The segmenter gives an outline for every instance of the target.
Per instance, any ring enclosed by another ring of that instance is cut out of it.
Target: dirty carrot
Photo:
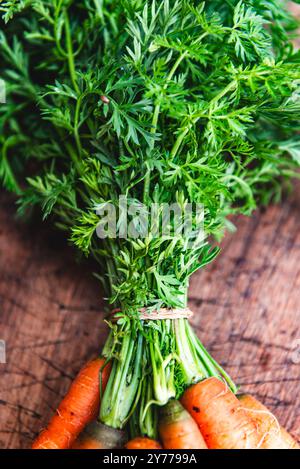
[[[122,448],[126,440],[125,432],[121,430],[116,429],[107,426],[97,421],[94,421],[88,425],[80,435],[72,446],[72,449],[109,449]]]
[[[263,449],[300,449],[300,447],[291,435],[282,427],[280,425],[275,416],[260,402],[252,396],[247,394],[240,394],[238,398],[243,407],[244,407],[255,421],[260,437],[259,447]]]
[[[164,449],[207,449],[207,446],[197,424],[190,415],[184,408],[178,400],[171,400],[161,411],[161,418],[159,424],[159,433]]]
[[[155,440],[145,437],[136,437],[128,442],[125,446],[126,449],[132,449],[136,450],[141,449],[162,449],[162,448],[159,442]]]
[[[191,415],[197,423],[209,449],[236,449],[257,448],[259,441],[259,437],[254,420],[249,415],[242,407],[238,399],[222,381],[216,378],[212,377],[196,384],[186,390],[181,400],[182,404]]]
[[[77,437],[88,423],[95,419],[99,410],[100,402],[100,372],[102,377],[101,380],[103,389],[105,388],[110,372],[110,363],[105,366],[105,360],[102,358],[97,358],[87,363],[79,373],[71,385],[67,394],[60,404],[55,414],[46,429],[42,431],[32,445],[32,449],[69,449],[72,445]]]

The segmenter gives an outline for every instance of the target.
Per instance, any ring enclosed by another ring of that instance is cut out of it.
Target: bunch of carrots
[[[208,378],[189,387],[183,394],[180,400],[171,399],[166,406],[161,408],[158,426],[159,441],[143,436],[136,437],[127,442],[126,432],[106,426],[96,420],[99,412],[100,400],[100,390],[104,390],[112,367],[102,357],[91,361],[80,371],[47,427],[33,443],[32,449],[111,449],[124,447],[131,450],[144,449],[152,450],[163,449],[300,449],[299,445],[287,431],[281,427],[276,418],[264,405],[248,394],[235,395],[222,380],[215,377]]]
[[[228,217],[233,214],[250,215],[256,207],[279,199],[291,177],[299,177],[300,55],[292,46],[298,23],[279,0],[208,0],[100,0],[7,0],[1,3],[0,57],[1,79],[6,82],[7,100],[0,107],[0,182],[18,197],[19,214],[28,216],[36,206],[53,222],[82,253],[94,260],[113,319],[108,322],[110,331],[100,358],[89,362],[75,380],[50,423],[33,444],[34,448],[164,447],[169,448],[253,448],[298,447],[281,428],[273,415],[249,396],[237,397],[236,385],[203,346],[188,321],[188,292],[190,277],[215,259],[220,250],[215,244],[232,225]]]

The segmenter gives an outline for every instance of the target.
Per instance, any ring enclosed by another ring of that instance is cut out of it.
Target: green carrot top
[[[220,240],[226,228],[232,227],[228,215],[238,213],[249,215],[259,203],[266,204],[279,199],[286,182],[295,174],[300,161],[299,119],[300,115],[300,56],[291,43],[298,25],[281,0],[212,0],[205,2],[190,0],[147,1],[143,0],[16,0],[0,2],[3,17],[0,34],[0,78],[7,98],[0,105],[0,177],[5,187],[19,194],[19,212],[23,214],[36,205],[41,206],[45,218],[50,216],[76,246],[99,261],[99,276],[104,282],[110,302],[128,312],[141,307],[185,307],[189,277],[193,272],[210,262],[219,251],[208,243],[208,239]],[[192,206],[187,233],[174,229],[176,217],[173,212],[168,219],[165,208],[173,205],[186,212]]]

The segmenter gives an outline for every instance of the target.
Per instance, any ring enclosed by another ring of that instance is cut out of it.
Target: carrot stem
[[[139,401],[139,405],[136,407],[131,418],[129,422],[129,427],[131,438],[134,438],[141,435],[146,436],[152,439],[157,439],[158,435],[157,427],[158,423],[158,408],[155,404],[148,408],[145,413],[145,408],[148,402],[154,400],[153,391],[153,383],[149,372],[143,379],[141,385],[141,396]]]
[[[188,388],[182,397],[181,402],[186,409],[197,423],[209,449],[254,449],[259,448],[259,435],[254,421],[242,407],[238,399],[225,383],[219,379],[212,377]]]
[[[186,319],[174,319],[141,321],[132,315],[131,319],[121,317],[118,323],[111,324],[111,332],[102,353],[106,357],[112,360],[112,368],[110,378],[103,396],[99,421],[114,428],[122,429],[130,421],[131,436],[141,435],[156,438],[157,407],[166,405],[170,399],[179,398],[188,386],[201,381],[206,378],[215,377],[224,379],[233,392],[237,391],[234,384],[228,376],[216,362],[210,356],[196,336]]]
[[[117,350],[117,355],[113,361],[111,374],[105,391],[103,397],[100,412],[100,421],[105,424],[114,428],[122,429],[127,422],[132,412],[132,406],[135,401],[136,394],[137,394],[141,378],[141,362],[143,347],[143,337],[140,333],[138,336],[135,330],[130,331],[127,326],[123,336],[117,340],[122,339]]]

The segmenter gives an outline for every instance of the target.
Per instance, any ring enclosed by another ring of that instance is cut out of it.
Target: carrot
[[[181,400],[182,404],[192,416],[197,423],[208,447],[212,449],[230,449],[257,448],[259,441],[259,435],[254,421],[242,407],[237,397],[230,390],[225,383],[215,377],[211,377],[188,388],[185,392]]]
[[[184,408],[178,400],[171,400],[161,411],[162,417],[159,424],[159,432],[163,445],[163,449],[207,449],[207,446],[201,433],[196,423],[188,412]]]
[[[143,449],[162,449],[161,445],[155,440],[145,437],[136,437],[128,442],[125,446],[126,449],[132,449],[136,450]]]
[[[105,425],[97,421],[94,421],[88,425],[75,442],[72,446],[72,449],[109,449],[122,448],[126,440],[125,437],[125,433],[122,431]]]
[[[238,396],[240,402],[256,423],[260,437],[260,448],[265,449],[300,449],[300,447],[291,435],[282,427],[281,427],[276,418],[264,405],[252,396],[247,394],[243,394]]]
[[[99,375],[101,370],[105,363],[105,359],[101,358],[97,358],[87,363],[77,376],[71,385],[67,394],[60,404],[55,414],[46,429],[42,431],[32,445],[32,449],[69,449],[72,445],[79,434],[88,423],[96,419],[99,410],[100,402],[100,390]],[[110,368],[110,363],[102,371],[102,388],[105,388],[109,376]]]

